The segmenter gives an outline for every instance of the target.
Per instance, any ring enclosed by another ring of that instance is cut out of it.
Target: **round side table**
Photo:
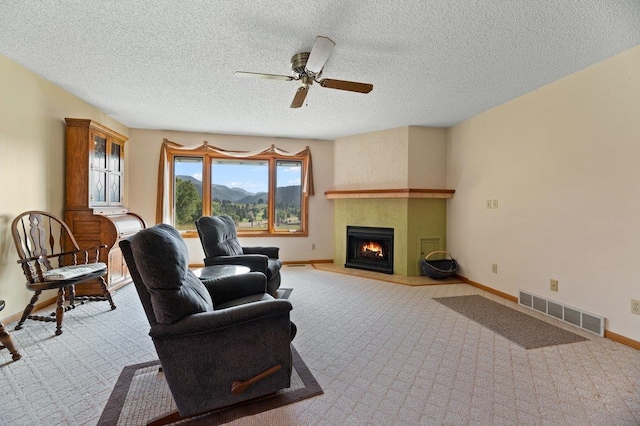
[[[250,272],[250,268],[245,266],[237,265],[212,265],[193,270],[194,274],[201,280],[213,279],[217,279],[232,276],[245,274]]]

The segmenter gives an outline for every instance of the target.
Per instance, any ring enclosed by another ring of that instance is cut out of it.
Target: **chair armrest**
[[[202,281],[209,292],[215,305],[226,302],[231,300],[253,295],[266,293],[266,276],[260,272],[250,272],[246,274],[207,279]]]
[[[275,246],[256,246],[252,247],[242,247],[244,255],[258,254],[262,254],[267,256],[272,259],[279,259],[279,247]]]
[[[212,257],[208,257],[204,259],[205,266],[220,265],[229,265],[229,264],[246,266],[250,268],[251,272],[261,272],[266,275],[267,271],[268,259],[267,255],[256,254],[251,255],[220,256]]]
[[[220,310],[206,312],[190,315],[172,324],[157,324],[152,327],[149,334],[155,340],[185,339],[191,336],[202,338],[204,334],[212,334],[236,326],[254,322],[268,322],[270,317],[286,315],[293,309],[290,302],[286,300],[267,300],[241,305]]]

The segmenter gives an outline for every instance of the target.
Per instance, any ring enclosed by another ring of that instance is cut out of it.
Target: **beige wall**
[[[241,243],[246,246],[265,245],[276,245],[280,247],[280,257],[285,261],[303,261],[333,258],[333,204],[325,198],[324,193],[332,187],[333,175],[333,141],[319,140],[257,137],[151,130],[131,129],[128,150],[128,161],[134,165],[129,172],[130,209],[143,216],[149,225],[155,224],[158,165],[161,145],[164,138],[186,146],[199,145],[206,141],[211,145],[229,150],[252,151],[266,149],[272,145],[292,153],[304,150],[306,146],[310,146],[314,172],[315,196],[309,198],[309,237],[296,237],[242,238]],[[188,246],[191,264],[202,264],[204,255],[198,238],[187,238],[186,242]],[[314,243],[316,250],[311,250]]]
[[[447,129],[426,127],[408,126],[408,141],[407,164],[408,173],[407,178],[407,188],[448,189],[446,185],[446,144]]]
[[[335,164],[334,190],[416,188],[443,189],[446,185],[446,129],[414,126],[406,126],[398,128],[344,137],[335,141]]]
[[[333,189],[338,190],[365,189],[389,189],[406,187],[408,145],[408,127],[403,127],[341,138],[337,139],[335,143],[335,155],[334,162],[335,172]]]
[[[33,294],[24,288],[25,278],[16,262],[17,254],[10,233],[11,220],[25,210],[43,210],[62,216],[64,205],[64,159],[65,117],[86,118],[93,119],[123,134],[128,135],[128,129],[81,100],[6,58],[0,55],[0,143],[0,173],[0,228],[0,298],[6,301],[5,310],[0,313],[1,319],[22,311]],[[53,297],[54,293],[41,295],[41,301]]]
[[[630,314],[630,299],[640,299],[640,62],[640,46],[612,58],[470,119],[450,129],[448,153],[448,187],[457,190],[454,198],[449,201],[447,222],[448,248],[461,263],[460,273],[472,280],[515,296],[520,288],[608,318],[606,329],[640,342],[640,316]],[[486,199],[499,199],[498,210],[485,208]],[[549,291],[549,279],[559,279],[559,292]],[[498,274],[491,273],[491,263],[498,263]]]

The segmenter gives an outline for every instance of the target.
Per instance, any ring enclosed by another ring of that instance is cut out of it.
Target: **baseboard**
[[[468,278],[456,274],[455,276],[462,281],[470,285],[488,292],[511,301],[518,304],[518,298],[507,293],[502,292],[497,290],[490,287],[485,286],[481,284],[468,279]]]
[[[478,288],[511,301],[518,304],[518,298],[509,294],[491,288],[470,280],[468,278],[458,275],[456,275],[457,278],[466,283],[470,285]],[[607,330],[605,330],[604,337],[611,340],[629,347],[640,350],[640,342]]]
[[[296,264],[308,264],[329,263],[333,263],[333,259],[316,259],[316,260],[296,261],[283,261],[284,266],[285,265]]]
[[[604,337],[621,344],[640,350],[640,342],[626,337],[610,331],[606,330],[605,331]]]

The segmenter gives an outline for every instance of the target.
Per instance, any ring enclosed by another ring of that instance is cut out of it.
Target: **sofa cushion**
[[[180,234],[171,225],[161,224],[138,232],[130,244],[135,263],[145,285],[150,293],[154,314],[158,323],[168,324],[173,323],[188,315],[213,310],[213,304],[209,293],[206,288],[188,267],[188,253],[187,248]]]

